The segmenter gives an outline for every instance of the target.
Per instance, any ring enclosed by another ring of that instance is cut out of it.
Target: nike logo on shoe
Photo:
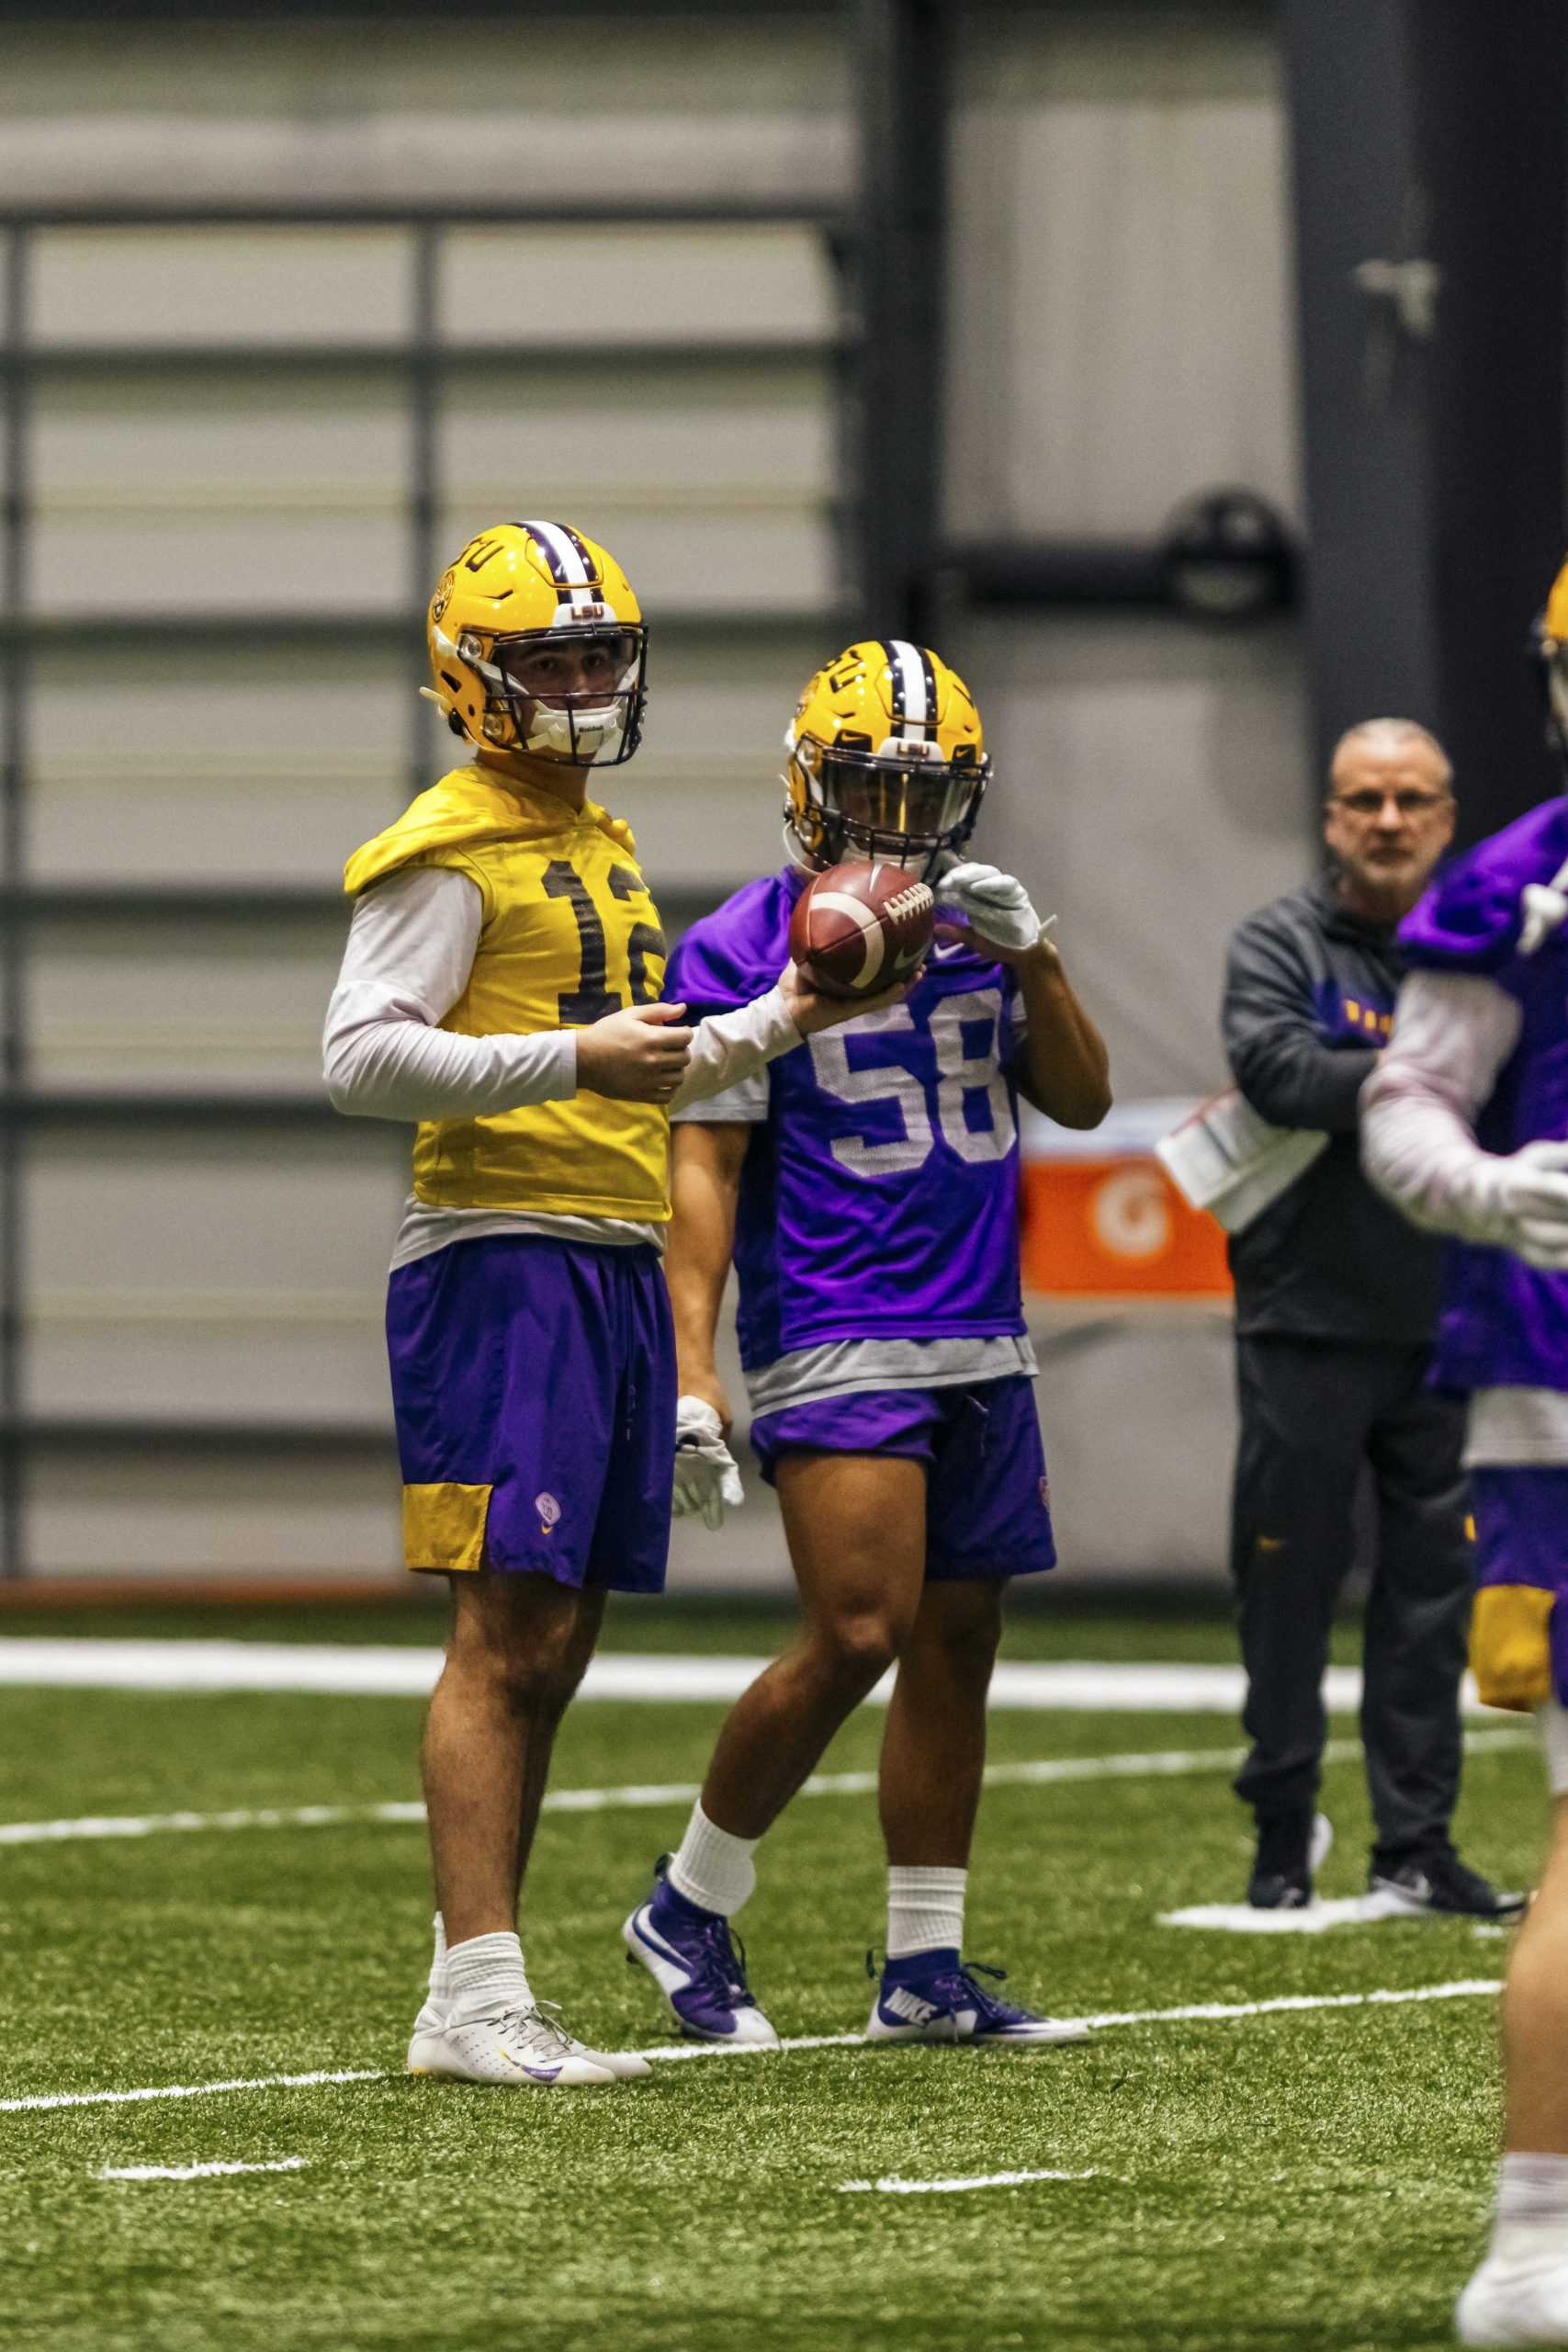
[[[882,2005],[884,2011],[912,2024],[923,2025],[939,2014],[937,2006],[925,2000],[904,1986],[897,1986],[884,1994]]]
[[[520,2060],[502,2043],[498,2042],[496,2046],[500,2055],[509,2064],[531,2079],[545,2084],[553,2083],[559,2075],[562,2070],[560,2064],[548,2067],[533,2066]]]
[[[687,1965],[680,1954],[661,1940],[644,1925],[643,1914],[633,1918],[632,1930],[639,1941],[663,1960],[684,1971]]]

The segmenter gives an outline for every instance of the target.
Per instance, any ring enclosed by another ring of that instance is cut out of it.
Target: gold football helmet
[[[1538,616],[1534,629],[1534,644],[1545,696],[1549,739],[1552,748],[1568,765],[1568,561],[1564,562],[1554,579],[1543,612]]]
[[[498,525],[471,540],[443,575],[429,607],[427,638],[434,684],[421,690],[442,708],[453,730],[484,750],[529,755],[578,766],[619,764],[637,749],[645,707],[647,630],[629,582],[609,552],[569,526],[532,520]]]
[[[989,775],[979,715],[964,682],[936,654],[906,639],[855,642],[807,682],[787,735],[785,838],[804,864],[823,869],[852,856],[912,865],[924,874],[942,853],[961,851],[973,831]]]

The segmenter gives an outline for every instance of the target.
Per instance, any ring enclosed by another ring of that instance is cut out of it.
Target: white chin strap
[[[536,702],[532,707],[524,747],[530,752],[581,762],[593,760],[606,745],[619,741],[626,724],[621,703],[618,698],[608,705],[572,711]]]

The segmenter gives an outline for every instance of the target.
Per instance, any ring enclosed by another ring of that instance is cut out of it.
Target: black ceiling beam
[[[402,25],[429,27],[431,9],[400,0],[246,0],[243,19],[248,31],[308,20],[313,24],[337,19],[365,26],[367,37],[381,40]],[[48,12],[50,26],[98,25],[223,24],[227,12],[218,0],[56,0]],[[595,0],[593,17],[735,17],[741,0]],[[581,9],[532,0],[464,0],[463,20],[502,19],[515,32],[527,33],[526,16],[570,24],[581,31]],[[813,19],[835,25],[841,17],[840,0],[743,0],[748,19],[772,16],[785,20]],[[0,20],[38,24],[39,12],[33,0],[0,0]]]
[[[258,650],[298,647],[319,649],[329,636],[333,646],[423,652],[424,613],[419,614],[240,610],[231,613],[162,611],[95,615],[90,630],[95,651],[165,646],[175,631],[183,648]],[[743,637],[750,640],[803,635],[828,643],[843,619],[832,610],[658,610],[649,616],[650,633],[660,641]],[[0,616],[0,647],[20,641],[39,651],[81,650],[84,625],[74,615]]]
[[[128,199],[123,203],[44,201],[35,205],[0,203],[0,227],[123,230],[231,228],[439,227],[646,227],[787,225],[816,227],[845,238],[854,236],[853,210],[838,198],[804,195],[798,198],[525,198],[489,205],[478,202],[436,203],[299,199],[209,201]]]
[[[592,369],[658,370],[705,375],[724,368],[772,375],[793,362],[829,362],[847,355],[850,346],[844,337],[780,337],[725,343],[615,341],[553,346],[547,344],[432,342],[287,343],[241,345],[182,344],[35,345],[0,353],[0,371],[14,375],[89,376],[190,373],[237,376],[367,372],[436,364],[443,369],[507,369],[513,372],[579,374]]]

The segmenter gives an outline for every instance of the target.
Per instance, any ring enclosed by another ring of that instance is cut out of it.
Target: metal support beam
[[[1306,494],[1312,561],[1307,582],[1308,670],[1319,773],[1335,738],[1354,721],[1383,712],[1406,714],[1436,728],[1440,724],[1438,646],[1430,591],[1432,565],[1427,343],[1406,330],[1393,305],[1368,295],[1355,273],[1368,259],[1421,258],[1426,224],[1416,159],[1416,134],[1403,0],[1282,0],[1280,17],[1287,68],[1292,142]]]
[[[868,634],[925,634],[924,594],[940,530],[945,293],[951,10],[949,0],[857,0],[857,65],[861,133],[862,218],[859,257],[863,342],[856,471],[863,554],[860,625]]]
[[[1343,728],[1378,712],[1409,715],[1434,728],[1456,759],[1466,838],[1494,828],[1554,786],[1521,656],[1527,630],[1562,549],[1564,356],[1567,324],[1564,30],[1552,0],[1521,0],[1501,41],[1490,0],[1281,0],[1292,148],[1309,538],[1309,672],[1320,770]]]
[[[410,445],[409,504],[411,618],[415,639],[423,639],[425,611],[435,586],[436,542],[441,503],[440,461],[440,280],[445,233],[439,224],[425,221],[415,229],[412,248],[412,362],[408,382]],[[419,660],[410,677],[409,797],[416,796],[429,781],[427,706],[418,697],[417,687],[428,681],[423,659]]]
[[[26,1170],[24,1135],[18,1121],[0,1111],[0,1579],[17,1579],[24,1570],[23,1502],[24,1449],[13,1432],[23,1406],[23,1269]],[[31,650],[18,629],[0,643],[0,876],[10,888],[21,886],[27,872],[28,711],[31,667]],[[26,605],[30,387],[13,374],[4,420],[4,523],[0,534],[0,613],[19,616]],[[10,1097],[27,1085],[28,938],[21,926],[7,926],[0,935],[0,1083]],[[23,349],[27,332],[29,234],[18,225],[6,237],[3,288],[4,345],[9,356]]]
[[[1524,660],[1529,626],[1563,555],[1568,513],[1564,424],[1568,401],[1568,34],[1559,0],[1515,0],[1504,37],[1489,0],[1407,0],[1420,164],[1430,203],[1430,254],[1439,272],[1431,384],[1432,544],[1442,736],[1459,772],[1466,837],[1492,831],[1562,786],[1545,746],[1540,705]]]

